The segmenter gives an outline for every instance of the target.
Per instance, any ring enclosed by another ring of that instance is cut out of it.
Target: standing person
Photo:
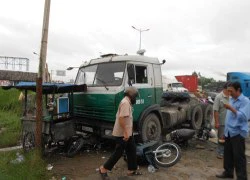
[[[237,180],[247,180],[246,162],[245,149],[245,139],[248,135],[248,121],[250,118],[250,100],[242,94],[241,86],[239,82],[232,82],[228,87],[229,94],[233,97],[229,99],[229,104],[224,105],[226,109],[228,109],[226,117],[225,130],[225,134],[224,132],[225,137],[224,158],[224,172],[215,176],[221,178],[233,178],[234,174],[234,167],[236,170]]]
[[[115,124],[114,126],[112,135],[115,137],[116,143],[115,151],[114,152],[108,160],[99,168],[99,172],[102,178],[106,180],[109,179],[107,173],[108,169],[110,172],[111,170],[123,154],[124,150],[125,150],[127,156],[128,162],[128,170],[127,175],[131,176],[134,175],[141,175],[141,173],[137,171],[136,152],[136,147],[134,138],[132,133],[133,129],[132,105],[135,104],[138,93],[137,89],[133,87],[130,87],[126,89],[124,93],[124,97],[120,103],[117,111]]]
[[[227,109],[224,106],[224,104],[228,104],[229,98],[227,87],[229,83],[230,82],[228,82],[224,84],[223,89],[216,97],[214,101],[213,108],[214,113],[215,127],[218,131],[218,135],[217,133],[218,139],[217,154],[217,158],[222,159],[224,155],[224,135],[225,121]]]

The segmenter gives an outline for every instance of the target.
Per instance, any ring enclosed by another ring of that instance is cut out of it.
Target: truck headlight
[[[104,134],[107,136],[112,136],[112,130],[109,129],[105,129]]]

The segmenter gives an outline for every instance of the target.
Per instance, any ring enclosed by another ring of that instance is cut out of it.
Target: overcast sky
[[[157,57],[161,60],[166,58],[167,62],[162,66],[163,74],[169,76],[190,74],[195,70],[203,75],[217,79],[226,80],[224,74],[230,71],[246,71],[250,72],[250,1],[246,0],[158,0],[91,0],[87,1],[79,0],[51,0],[50,18],[47,61],[49,65],[49,70],[65,69],[70,66],[78,66],[83,62],[92,58],[100,57],[100,53],[135,54],[139,47],[139,33],[130,27],[133,26],[144,29],[150,28],[150,30],[142,34],[142,47],[147,51],[145,55]],[[35,72],[38,68],[38,57],[31,52],[35,52],[39,53],[40,49],[42,26],[44,4],[44,0],[0,0],[0,56],[12,56],[25,57],[30,59],[30,71]],[[75,78],[76,71],[67,72],[68,78]]]

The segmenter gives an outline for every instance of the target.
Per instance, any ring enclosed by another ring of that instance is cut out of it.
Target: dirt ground
[[[116,180],[161,180],[165,179],[172,180],[212,180],[216,179],[215,174],[223,171],[223,160],[216,157],[216,144],[212,142],[208,141],[192,140],[187,148],[182,148],[182,158],[177,164],[172,167],[168,168],[161,168],[154,173],[149,173],[147,169],[147,165],[143,166],[140,166],[140,170],[143,174],[142,176],[132,177],[126,176],[126,164],[122,158],[119,161],[112,171],[109,175],[111,179]],[[101,164],[105,162],[112,152],[112,149],[107,150],[103,150],[97,151],[94,150],[90,151],[84,151],[79,154],[73,158],[68,158],[61,156],[55,156],[50,159],[51,163],[53,166],[52,172],[54,175],[54,179],[60,179],[65,176],[67,180],[100,180],[101,178],[99,174],[96,170]],[[247,157],[249,162],[247,168],[248,172],[248,176],[250,179],[250,157]],[[250,141],[248,141],[246,146],[250,148]]]

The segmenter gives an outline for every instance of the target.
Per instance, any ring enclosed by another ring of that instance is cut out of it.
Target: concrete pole
[[[141,29],[139,30],[140,34],[140,39],[139,50],[141,49],[141,33],[142,33]]]
[[[50,4],[50,0],[45,0],[44,13],[43,22],[42,37],[41,41],[40,58],[37,81],[36,86],[36,125],[35,140],[35,144],[37,148],[41,148],[42,134],[42,113],[43,115],[42,108],[42,84],[45,73],[45,68],[47,52],[48,33],[49,25]]]
[[[141,29],[137,29],[136,27],[132,26],[133,29],[137,30],[140,34],[139,48],[140,51],[141,49],[141,36],[142,32],[151,30],[149,29],[143,29],[145,30]]]
[[[53,70],[51,70],[50,78],[50,82],[52,82],[52,74]]]

